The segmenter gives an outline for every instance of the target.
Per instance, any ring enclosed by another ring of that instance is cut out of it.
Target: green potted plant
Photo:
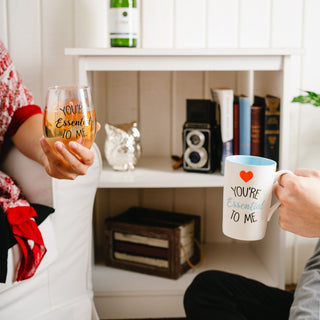
[[[320,106],[320,94],[318,94],[314,92],[304,90],[305,93],[307,93],[307,95],[300,95],[293,98],[292,102],[300,103],[305,104],[310,104],[315,106],[318,107]]]

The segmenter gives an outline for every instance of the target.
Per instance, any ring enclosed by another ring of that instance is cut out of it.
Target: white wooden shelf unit
[[[197,271],[191,270],[177,280],[172,280],[110,268],[98,263],[93,266],[93,286],[96,304],[100,317],[104,319],[184,317],[182,300],[184,292],[196,274],[207,269],[219,269],[241,274],[262,281],[268,285],[284,287],[284,237],[277,224],[277,220],[275,216],[270,223],[266,237],[261,241],[250,243],[233,241],[222,238],[222,242],[204,243],[205,253],[204,265]],[[254,94],[259,93],[259,86],[257,78],[261,79],[261,72],[274,73],[268,85],[269,89],[277,85],[275,92],[281,97],[280,169],[288,166],[288,154],[286,148],[288,144],[289,121],[288,110],[290,98],[290,68],[291,56],[299,53],[293,50],[281,49],[222,49],[218,50],[198,49],[182,50],[170,49],[166,50],[121,48],[68,48],[64,53],[77,57],[78,73],[78,82],[82,85],[91,85],[91,72],[131,71],[239,71],[245,84],[245,91],[252,99]],[[205,188],[209,190],[223,187],[223,177],[219,174],[193,174],[171,169],[170,159],[159,157],[153,158],[143,157],[135,171],[123,173],[116,172],[104,165],[99,183],[100,188],[116,189],[137,188]]]

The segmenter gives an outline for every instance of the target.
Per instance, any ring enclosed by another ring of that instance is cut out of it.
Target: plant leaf
[[[305,92],[309,95],[301,95],[293,98],[292,102],[295,102],[303,104],[311,104],[317,107],[320,106],[320,94],[314,93],[316,92],[308,91],[303,91]]]

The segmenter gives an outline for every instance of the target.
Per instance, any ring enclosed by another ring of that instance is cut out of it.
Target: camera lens
[[[198,152],[193,151],[193,152],[190,153],[189,157],[192,163],[198,163],[201,159],[201,157]]]
[[[186,136],[186,142],[188,146],[192,147],[196,147],[198,148],[203,146],[205,142],[205,135],[199,130],[192,130],[188,132]]]
[[[190,138],[191,143],[194,145],[198,145],[201,141],[200,137],[198,136],[200,135],[192,135]]]
[[[207,165],[208,155],[207,151],[203,148],[202,147],[198,148],[188,148],[186,149],[183,157],[186,165],[190,167],[191,168],[202,168]]]

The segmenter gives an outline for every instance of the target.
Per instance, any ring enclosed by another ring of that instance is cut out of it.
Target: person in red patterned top
[[[4,143],[10,139],[20,152],[42,165],[50,176],[60,179],[74,179],[78,176],[86,174],[87,170],[94,162],[94,153],[76,142],[70,142],[69,147],[82,161],[66,149],[63,143],[57,141],[52,148],[43,137],[43,116],[41,108],[34,104],[31,92],[24,86],[20,75],[16,69],[8,52],[3,43],[0,40],[0,152]],[[16,280],[19,281],[27,279],[33,276],[46,253],[46,249],[40,232],[34,219],[37,215],[36,211],[24,198],[20,190],[9,176],[0,171],[0,227],[5,227],[9,222],[9,227],[22,252],[22,258],[16,273]],[[7,237],[1,239],[0,248],[0,282],[6,282],[7,264]]]
[[[63,143],[58,141],[55,145],[56,153],[49,145],[44,138],[42,125],[43,117],[41,108],[33,103],[33,98],[31,92],[25,88],[20,75],[14,66],[11,58],[3,43],[0,40],[0,145],[0,149],[5,138],[10,138],[15,145],[22,153],[44,166],[48,174],[53,177],[60,179],[75,179],[77,176],[86,174],[88,168],[93,164],[94,158],[93,152],[76,142],[70,142],[69,148],[83,160],[81,161],[75,156],[67,150]]]

